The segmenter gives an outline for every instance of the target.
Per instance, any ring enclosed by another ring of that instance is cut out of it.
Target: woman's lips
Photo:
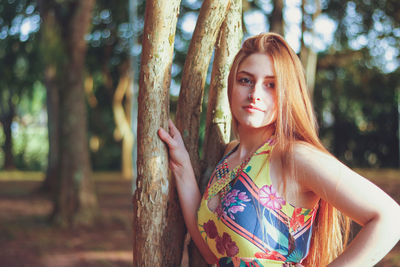
[[[261,111],[259,112],[264,112],[264,110],[256,106],[252,105],[247,105],[243,107],[246,111],[250,112]]]

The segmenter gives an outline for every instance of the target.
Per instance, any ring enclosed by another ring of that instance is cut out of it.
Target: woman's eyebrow
[[[255,76],[251,73],[243,70],[236,73],[239,74],[245,74],[251,76]],[[275,76],[273,75],[268,75],[263,78],[265,79],[275,79]]]
[[[254,75],[246,71],[240,71],[236,73],[239,74],[245,74],[250,76],[254,76]]]

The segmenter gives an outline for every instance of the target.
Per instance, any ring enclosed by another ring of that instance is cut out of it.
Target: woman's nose
[[[256,82],[249,94],[249,99],[253,104],[255,101],[259,101],[261,98],[260,99],[260,95],[262,88],[262,83],[258,82]]]

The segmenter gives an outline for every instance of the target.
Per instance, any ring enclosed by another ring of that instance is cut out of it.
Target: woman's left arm
[[[324,199],[343,213],[362,226],[361,230],[341,255],[328,265],[329,267],[340,266],[342,267],[347,266],[373,266],[383,258],[393,247],[400,240],[400,206],[388,195],[378,187],[343,164],[332,156],[322,152],[307,145],[300,144],[295,146],[294,153],[297,175],[301,184],[307,189]]]

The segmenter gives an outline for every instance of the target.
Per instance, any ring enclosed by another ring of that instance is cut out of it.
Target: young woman
[[[202,197],[196,182],[190,160],[179,132],[170,120],[169,132],[159,129],[159,136],[168,145],[171,169],[176,179],[178,193],[186,225],[192,238],[208,263],[216,263],[220,266],[352,266],[372,266],[385,256],[400,238],[400,206],[375,185],[351,170],[336,159],[325,149],[318,138],[313,111],[307,92],[302,66],[297,56],[280,35],[268,33],[250,38],[244,42],[232,65],[228,81],[228,94],[237,140],[228,145],[227,152],[216,168]],[[348,216],[363,228],[346,248],[349,223]]]

